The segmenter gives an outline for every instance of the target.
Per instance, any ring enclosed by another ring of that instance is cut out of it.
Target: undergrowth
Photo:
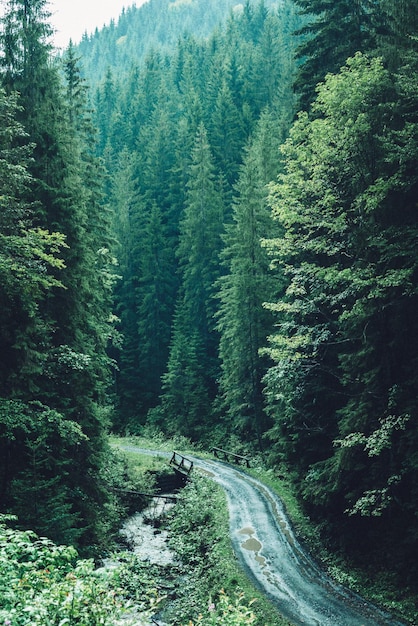
[[[234,554],[229,534],[229,521],[225,493],[221,487],[205,477],[195,475],[192,482],[183,490],[180,502],[171,510],[166,524],[171,536],[171,548],[178,554],[184,568],[183,576],[177,592],[177,597],[168,608],[164,616],[170,624],[200,624],[207,626],[214,624],[236,625],[253,624],[260,626],[284,626],[289,623],[279,616],[276,608],[253,586],[240,566]]]

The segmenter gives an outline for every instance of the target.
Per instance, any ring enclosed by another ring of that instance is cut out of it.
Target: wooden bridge
[[[193,461],[192,461],[181,454],[175,451],[174,451],[170,460],[169,465],[178,473],[185,477],[186,481],[187,480],[193,468]]]
[[[212,450],[213,453],[216,458],[222,458],[227,461],[231,460],[237,463],[237,464],[242,463],[246,465],[246,467],[250,467],[250,458],[246,456],[241,455],[215,447],[213,447]]]

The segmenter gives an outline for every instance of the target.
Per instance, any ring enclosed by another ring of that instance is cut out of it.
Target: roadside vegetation
[[[271,488],[281,498],[294,530],[300,541],[322,566],[329,576],[339,583],[357,593],[413,626],[416,624],[416,598],[411,590],[406,586],[401,589],[397,583],[396,577],[387,572],[376,572],[374,564],[366,565],[361,568],[339,551],[335,545],[327,544],[320,525],[314,523],[304,512],[300,502],[296,496],[295,489],[290,476],[284,471],[279,468],[267,469],[261,460],[258,465],[245,470],[250,474]]]
[[[133,553],[123,550],[114,537],[113,552],[108,547],[104,556],[111,558],[113,566],[109,568],[101,567],[92,559],[81,559],[75,547],[56,544],[30,530],[23,531],[15,528],[16,518],[12,516],[0,516],[0,625],[9,626],[106,626],[150,624],[150,616],[158,613],[167,623],[179,626],[234,626],[257,625],[286,626],[275,610],[259,592],[253,589],[236,562],[229,539],[228,518],[224,493],[219,487],[199,475],[182,492],[181,501],[164,522],[171,535],[171,549],[178,554],[179,565],[153,565],[142,561]],[[108,481],[116,491],[122,489],[152,492],[156,476],[167,472],[167,458],[127,453],[114,449],[108,468]],[[162,444],[155,439],[140,442],[143,447],[171,449],[181,441]],[[121,519],[129,513],[130,503],[121,497],[118,508]]]
[[[22,531],[11,528],[12,518],[5,519],[3,515],[0,520],[0,623],[5,626],[73,626],[78,625],[99,626],[115,626],[124,616],[128,617],[133,605],[126,597],[124,590],[116,585],[117,579],[114,571],[97,569],[93,560],[80,559],[76,550],[70,546],[59,546],[31,531]],[[144,624],[146,619],[153,611],[155,596],[152,589],[144,587],[142,603]],[[123,623],[127,626],[133,623],[129,619]],[[141,622],[135,621],[136,626]]]
[[[178,555],[179,568],[152,567],[154,579],[157,579],[162,599],[160,608],[163,621],[180,626],[209,626],[216,624],[227,626],[253,624],[260,626],[287,626],[288,622],[282,619],[277,610],[251,583],[237,561],[229,537],[229,521],[225,494],[221,487],[204,476],[195,474],[192,481],[181,491],[181,497],[175,507],[171,509],[163,523],[171,536],[170,548]],[[212,456],[193,447],[188,440],[182,437],[168,440],[163,435],[153,434],[149,437],[112,438],[113,446],[131,444],[141,448],[170,452],[175,449],[187,453],[197,454],[202,457]],[[158,467],[161,472],[166,471],[167,459],[163,457],[143,455],[128,450],[123,453],[129,461],[132,473],[155,471]],[[147,575],[137,563],[134,570],[142,570],[138,577]],[[131,587],[138,589],[137,581],[131,581]],[[174,585],[173,576],[177,578]]]
[[[168,608],[165,620],[171,624],[177,623],[176,616],[182,616],[181,624],[212,624],[239,625],[250,624],[284,626],[289,622],[282,620],[274,606],[251,584],[234,555],[229,533],[229,522],[225,494],[222,488],[206,477],[195,475],[192,481],[182,491],[182,498],[170,512],[166,524],[171,536],[171,548],[175,550],[183,566],[183,575],[177,589],[177,597]]]

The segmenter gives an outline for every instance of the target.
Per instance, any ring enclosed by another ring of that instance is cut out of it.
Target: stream
[[[194,467],[222,486],[226,493],[230,520],[230,534],[234,550],[245,571],[259,589],[263,591],[277,607],[280,613],[296,626],[404,626],[379,608],[335,582],[325,573],[300,544],[294,534],[281,501],[269,488],[239,469],[219,460],[205,460],[188,456],[194,462]],[[123,444],[122,449],[132,452],[165,456],[169,454],[144,449]]]

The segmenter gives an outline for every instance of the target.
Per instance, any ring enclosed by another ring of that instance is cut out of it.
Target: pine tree
[[[170,102],[165,106],[157,106],[146,123],[141,125],[139,136],[120,153],[120,167],[115,173],[112,193],[110,200],[116,211],[116,234],[120,244],[120,271],[122,279],[116,292],[124,344],[119,360],[120,371],[117,376],[120,401],[119,408],[118,428],[126,427],[135,432],[144,424],[148,410],[157,403],[161,391],[160,380],[166,366],[178,285],[176,251],[178,235],[178,212],[184,193],[179,184],[175,184],[173,172],[176,136],[175,113]],[[163,101],[167,100],[162,87],[160,94]]]
[[[1,206],[0,231],[0,299],[2,303],[0,317],[0,349],[3,356],[0,371],[0,497],[2,511],[12,507],[13,512],[18,514],[22,522],[43,529],[61,540],[71,541],[77,538],[77,518],[74,514],[63,475],[63,458],[71,446],[70,440],[80,442],[77,425],[68,421],[64,425],[62,416],[55,412],[44,409],[40,403],[27,403],[27,389],[31,383],[22,385],[22,378],[27,377],[33,380],[34,373],[46,362],[43,352],[48,344],[49,330],[41,313],[41,305],[52,289],[62,286],[54,275],[65,267],[57,254],[64,244],[64,236],[34,227],[36,206],[24,202],[33,182],[28,171],[30,150],[23,128],[15,119],[18,110],[16,93],[8,97],[0,91],[0,198]],[[16,400],[22,394],[26,402]]]
[[[295,33],[303,38],[297,51],[297,58],[303,59],[294,84],[300,99],[300,108],[304,110],[308,109],[315,96],[316,85],[324,80],[327,73],[338,72],[348,58],[359,51],[367,51],[375,47],[375,29],[377,17],[376,12],[379,8],[375,0],[305,0],[295,0],[297,6],[301,7],[301,14],[307,17],[307,24]]]
[[[263,308],[263,302],[270,300],[274,292],[274,281],[268,273],[269,259],[261,244],[261,238],[272,233],[267,206],[265,182],[262,173],[257,143],[249,148],[235,190],[236,195],[233,208],[233,223],[227,226],[223,256],[226,273],[219,281],[219,296],[221,304],[218,314],[218,329],[220,333],[220,355],[222,366],[220,382],[223,410],[227,414],[229,422],[228,429],[246,440],[256,439],[262,449],[262,436],[266,429],[263,406],[262,379],[266,370],[266,366],[259,354],[271,329],[270,315]]]
[[[211,143],[216,160],[222,170],[226,180],[231,187],[236,182],[237,174],[241,158],[241,151],[246,140],[245,131],[241,113],[238,108],[233,99],[233,95],[229,87],[226,79],[223,79],[217,93],[214,109],[211,116],[210,131],[210,135]]]
[[[205,433],[211,411],[211,404],[216,394],[216,382],[218,373],[217,342],[213,317],[215,309],[214,294],[214,284],[219,272],[218,256],[221,246],[221,234],[223,226],[224,208],[222,195],[216,187],[213,162],[205,128],[202,124],[197,133],[192,156],[184,215],[180,225],[180,238],[178,252],[181,276],[181,284],[167,370],[163,383],[162,409],[168,428],[194,438]],[[187,363],[187,376],[185,376],[185,363]]]
[[[379,40],[379,51],[385,58],[390,67],[395,71],[402,65],[408,62],[411,56],[416,54],[417,48],[416,38],[418,30],[418,24],[416,6],[415,0],[399,0],[397,3],[392,0],[383,0],[382,5],[382,20],[383,24]]]
[[[176,293],[177,281],[172,275],[172,254],[167,245],[168,238],[161,210],[154,204],[149,211],[144,233],[144,242],[141,258],[141,276],[138,289],[138,307],[139,365],[137,375],[139,379],[139,392],[141,396],[141,408],[140,415],[146,416],[150,408],[158,404],[161,391],[161,378],[164,373],[167,363],[171,333],[174,303],[174,297]]]
[[[42,348],[36,360],[26,361],[15,378],[15,396],[27,402],[36,397],[47,410],[56,411],[63,419],[78,423],[85,437],[71,449],[74,465],[72,473],[67,472],[64,459],[60,456],[61,480],[54,488],[64,490],[62,480],[66,483],[71,505],[79,512],[78,521],[80,542],[90,546],[97,540],[99,508],[106,497],[99,483],[101,459],[105,447],[103,411],[104,385],[108,369],[105,349],[109,332],[106,327],[109,314],[103,290],[108,277],[102,261],[106,244],[105,226],[98,207],[100,202],[92,179],[99,180],[97,168],[88,154],[86,126],[84,89],[79,79],[73,57],[67,66],[70,107],[65,106],[58,66],[52,62],[47,38],[50,33],[45,0],[10,0],[3,21],[2,43],[4,51],[2,80],[8,91],[19,90],[19,117],[34,147],[34,159],[29,165],[34,184],[26,197],[36,201],[36,224],[44,231],[61,231],[66,237],[66,248],[62,250],[65,267],[59,277],[66,289],[56,288],[39,306],[43,327],[43,338],[38,340]],[[38,521],[53,526],[52,519]]]
[[[33,184],[29,171],[31,147],[27,142],[27,135],[16,117],[20,112],[17,93],[7,96],[1,89],[0,94],[0,201],[1,205],[0,230],[1,321],[0,341],[3,355],[0,379],[0,395],[4,397],[18,392],[23,383],[19,376],[19,368],[26,362],[41,362],[43,358],[41,354],[43,338],[48,336],[47,327],[40,313],[40,305],[47,292],[62,285],[57,277],[65,265],[57,255],[65,244],[65,237],[58,233],[52,233],[36,227],[35,216],[36,204],[25,201]]]

